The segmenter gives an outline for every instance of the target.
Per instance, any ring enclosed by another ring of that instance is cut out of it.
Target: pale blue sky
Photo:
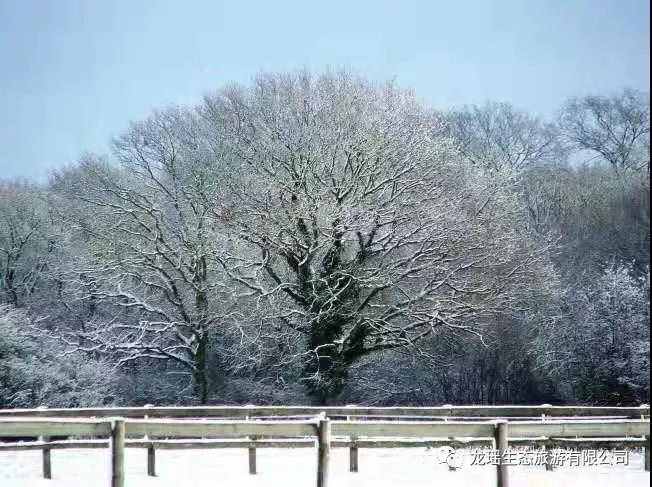
[[[377,1],[283,1],[43,0],[0,0],[0,177],[26,176],[43,180],[51,167],[74,162],[84,151],[106,151],[110,137],[124,131],[129,121],[145,117],[155,107],[199,102],[202,94],[232,81],[246,82],[258,71],[347,67],[375,79],[394,78],[402,85],[412,87],[425,102],[438,108],[482,103],[488,99],[506,102],[548,116],[570,95],[616,92],[627,86],[649,91],[649,1],[627,0]]]

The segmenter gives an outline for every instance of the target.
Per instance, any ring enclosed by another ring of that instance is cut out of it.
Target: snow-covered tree
[[[490,172],[506,172],[515,175],[529,166],[547,164],[559,164],[566,160],[567,152],[561,142],[559,130],[553,123],[546,122],[525,112],[518,111],[508,103],[487,103],[482,106],[470,106],[458,111],[452,111],[446,115],[446,131],[452,138],[456,149],[466,161]]]
[[[613,263],[608,266],[599,280],[583,289],[569,289],[566,299],[566,315],[543,332],[539,338],[540,358],[545,367],[549,367],[562,384],[567,398],[597,404],[634,405],[649,401],[650,334],[649,319],[649,277],[636,277],[631,265]]]
[[[96,359],[86,354],[68,353],[62,343],[47,334],[25,311],[4,304],[0,309],[0,407],[34,407],[38,406],[61,407],[84,407],[110,405],[119,402],[118,392],[120,377],[115,365],[103,359]]]
[[[622,93],[608,97],[604,96],[590,96],[570,99],[560,111],[559,124],[566,139],[578,150],[588,152],[593,158],[597,157],[607,162],[619,173],[644,170],[649,173],[650,159],[650,105],[649,94],[626,88]]]
[[[223,280],[218,258],[221,252],[221,241],[211,222],[212,212],[206,196],[212,194],[217,176],[203,173],[202,158],[206,157],[192,115],[181,110],[170,110],[133,125],[128,132],[114,141],[114,163],[89,156],[76,168],[60,173],[55,184],[57,193],[69,207],[62,212],[64,220],[73,230],[72,238],[85,241],[84,248],[71,265],[66,279],[77,291],[79,299],[100,301],[112,307],[80,333],[79,348],[112,355],[119,365],[141,360],[159,360],[190,376],[194,398],[204,404],[208,397],[207,358],[210,332],[228,322],[235,291]]]
[[[48,235],[48,214],[44,192],[36,186],[19,182],[0,182],[0,303],[8,303],[14,306],[23,306],[37,290],[48,263],[48,255],[53,249],[53,242]]]
[[[478,337],[489,318],[509,309],[528,275],[536,274],[547,255],[548,242],[536,243],[525,236],[522,213],[510,192],[503,190],[501,181],[485,179],[482,173],[460,161],[443,130],[410,94],[389,84],[376,85],[342,72],[314,77],[302,72],[288,75],[261,75],[251,88],[230,88],[206,99],[203,115],[224,152],[224,173],[234,194],[230,200],[215,201],[213,211],[232,237],[248,244],[247,251],[226,258],[225,268],[276,313],[274,317],[286,327],[304,337],[304,377],[314,398],[322,403],[335,398],[345,384],[350,366],[362,357],[378,351],[397,348],[414,349],[422,338],[451,331]]]

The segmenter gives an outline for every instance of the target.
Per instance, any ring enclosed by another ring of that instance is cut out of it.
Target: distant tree
[[[4,302],[16,306],[24,306],[26,302],[36,291],[47,265],[49,252],[53,250],[53,242],[48,235],[48,212],[43,191],[36,186],[25,183],[0,181],[0,304]]]
[[[645,170],[649,172],[650,158],[650,108],[649,93],[626,89],[620,94],[609,97],[599,96],[588,96],[581,98],[572,98],[560,110],[559,124],[566,139],[578,150],[587,151],[607,162],[618,172]]]
[[[541,365],[549,369],[560,382],[568,400],[596,404],[634,405],[649,401],[650,334],[649,319],[649,276],[637,277],[629,264],[612,264],[604,272],[601,278],[595,283],[587,283],[585,289],[575,288],[569,290],[566,298],[565,314],[541,331],[538,340]]]
[[[508,103],[488,103],[481,107],[473,106],[449,113],[446,117],[447,121],[447,132],[452,138],[457,149],[466,160],[475,165],[491,171],[506,171],[517,172],[529,166],[548,163],[560,163],[565,161],[566,155],[565,150],[560,141],[559,132],[554,124],[543,122],[538,118],[517,110]]]
[[[560,247],[556,259],[561,274],[576,278],[586,275],[597,277],[602,274],[604,262],[632,262],[639,275],[645,273],[650,261],[650,187],[647,175],[634,172],[616,175],[606,163],[601,162],[577,167],[531,167],[519,181],[518,192],[529,214],[532,231],[558,235],[560,239]]]
[[[39,406],[62,407],[75,407],[113,405],[118,401],[119,375],[113,365],[104,360],[99,360],[84,354],[67,353],[60,341],[54,339],[29,317],[25,311],[3,304],[0,308],[0,407],[34,407]]]

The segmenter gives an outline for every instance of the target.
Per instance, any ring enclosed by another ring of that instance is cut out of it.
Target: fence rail
[[[650,405],[635,407],[552,406],[548,405],[526,406],[457,406],[445,405],[434,407],[371,407],[349,406],[313,407],[299,406],[207,406],[185,407],[137,407],[49,409],[45,408],[27,409],[0,409],[0,418],[24,416],[28,417],[87,418],[91,417],[100,418],[110,417],[141,418],[146,415],[150,418],[241,418],[257,417],[262,418],[315,417],[323,412],[328,418],[347,417],[394,418],[392,417],[409,418],[516,418],[566,417],[604,417],[634,418],[650,417]]]
[[[125,440],[125,447],[142,449],[152,447],[158,450],[209,449],[286,448],[315,448],[315,441],[311,439],[265,439],[261,440],[231,439],[210,439],[175,440],[163,439],[159,440]],[[359,438],[353,439],[331,438],[331,448],[345,448],[356,447],[366,449],[419,448],[449,446],[459,448],[474,446],[485,446],[492,443],[493,438],[431,438],[415,439],[398,438],[394,439],[378,438]],[[643,447],[646,441],[644,437],[605,438],[601,437],[591,438],[571,438],[538,437],[534,438],[510,438],[510,444],[519,446],[540,445],[569,448],[620,448]],[[109,441],[100,439],[89,440],[66,440],[18,442],[0,443],[0,451],[32,451],[47,448],[52,450],[69,449],[104,449],[110,446]]]
[[[350,447],[350,471],[358,471],[358,448],[456,445],[491,444],[502,453],[506,452],[509,445],[538,444],[550,445],[557,444],[579,448],[589,444],[645,446],[645,468],[649,471],[650,439],[650,419],[573,421],[557,420],[515,422],[501,421],[388,421],[330,420],[325,413],[309,419],[299,420],[226,420],[132,419],[117,417],[98,419],[78,419],[31,417],[0,417],[0,437],[12,438],[39,437],[39,442],[0,444],[0,451],[39,449],[43,451],[43,471],[46,478],[51,476],[51,450],[66,448],[110,448],[111,462],[111,487],[124,487],[124,448],[147,448],[148,475],[155,475],[155,449],[192,448],[246,448],[249,452],[249,473],[256,473],[256,448],[317,448],[317,487],[328,487],[330,448]],[[509,483],[508,466],[503,463],[496,467],[496,486],[507,487]],[[49,441],[50,437],[98,437],[99,438]]]

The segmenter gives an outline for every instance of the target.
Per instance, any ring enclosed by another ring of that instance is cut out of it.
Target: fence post
[[[552,444],[547,441],[543,443],[542,449],[544,453],[545,470],[550,472],[554,471],[554,467],[553,460],[551,453],[552,447],[551,449]],[[546,423],[546,414],[542,412],[541,417],[541,421]],[[543,404],[542,407],[550,407],[550,404]]]
[[[248,449],[249,474],[254,475],[257,473],[257,465],[256,446],[252,443],[256,441],[257,437],[251,437],[250,440],[251,442]]]
[[[552,455],[553,450],[552,446],[550,443],[546,442],[543,447],[543,448],[545,452],[545,470],[550,472],[554,471],[554,462],[553,453]]]
[[[42,473],[44,479],[52,479],[51,468],[51,449],[45,445],[42,449]],[[49,442],[50,438],[45,436],[40,436],[39,439],[40,442],[47,443]]]
[[[650,472],[650,466],[651,462],[650,453],[651,444],[650,443],[651,438],[646,435],[643,449],[644,461],[644,468],[646,472]],[[650,406],[646,404],[643,404],[639,406],[643,410],[647,409]],[[645,414],[642,413],[640,417],[644,420],[646,419]]]
[[[155,447],[152,445],[148,445],[147,450],[147,472],[148,476],[152,477],[156,477],[156,458]]]
[[[451,446],[451,451],[447,459],[448,469],[448,470],[452,472],[457,471],[457,467],[454,463],[454,462],[449,461],[453,458],[455,458],[455,449]],[[443,420],[444,423],[448,422],[448,417],[444,417]],[[454,440],[453,436],[448,438],[450,440]]]
[[[147,447],[147,475],[151,477],[156,477],[156,455],[155,448],[153,444],[149,444]],[[147,404],[143,406],[145,410],[154,406],[151,404]],[[143,437],[147,440],[151,440],[147,434]],[[143,419],[149,419],[149,415],[145,414]]]
[[[351,443],[349,450],[349,471],[352,473],[358,473],[358,468],[359,451],[358,446],[356,440],[358,439],[355,437],[350,437]],[[352,416],[346,416],[346,421],[348,422],[352,420]],[[355,407],[355,405],[346,405],[351,408]]]
[[[257,473],[257,465],[256,448],[251,442],[248,447],[248,456],[249,474],[254,475]],[[258,438],[254,437],[246,437],[252,442]],[[245,420],[248,421],[251,419],[249,415],[245,415]],[[254,405],[246,405],[245,408],[254,408]]]
[[[506,454],[508,450],[508,430],[509,426],[507,421],[502,420],[495,423],[494,437],[495,447],[498,452],[499,460],[497,467],[496,483],[497,487],[509,487],[508,472],[507,465],[504,460]]]
[[[446,459],[447,467],[448,467],[448,471],[452,472],[457,471],[458,467],[456,465],[455,461],[450,459],[455,459],[455,449],[449,445],[447,445],[450,449],[449,453]],[[454,406],[450,404],[445,404],[440,407],[448,409],[448,414],[443,417],[443,422],[446,423],[451,419],[456,419],[452,415]],[[449,437],[448,440],[454,440],[454,437]]]
[[[359,470],[358,464],[359,462],[359,449],[355,437],[351,438],[351,442],[352,441],[349,452],[350,470],[351,473],[357,473]]]
[[[318,457],[317,468],[317,487],[328,487],[329,464],[330,450],[330,435],[331,431],[330,422],[323,411],[319,417],[317,428]]]
[[[123,418],[116,418],[110,421],[111,429],[110,449],[111,451],[111,487],[124,487],[125,474],[124,470],[125,442],[125,424]]]
[[[44,479],[51,479],[51,449],[47,447],[43,447],[42,452],[42,474]],[[39,436],[38,441],[45,443],[49,442],[51,438],[44,436]],[[42,410],[46,410],[49,408],[46,406],[40,406],[36,409]]]

